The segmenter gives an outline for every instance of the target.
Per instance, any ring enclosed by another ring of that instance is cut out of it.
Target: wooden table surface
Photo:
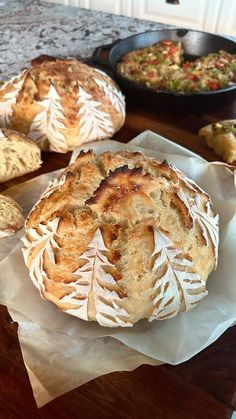
[[[58,398],[40,409],[37,409],[21,353],[17,337],[17,324],[13,323],[5,307],[0,307],[0,419],[20,418],[24,419],[79,418],[95,419],[99,418],[130,419],[152,418],[169,419],[223,419],[230,418],[234,409],[236,410],[236,327],[230,328],[213,344],[189,361],[177,366],[164,365],[155,367],[143,365],[132,372],[117,372],[100,377]],[[236,118],[236,102],[217,110],[196,114],[170,114],[157,112],[130,104],[127,107],[127,118],[124,126],[113,138],[119,141],[126,142],[144,130],[150,129],[199,154],[210,161],[215,160],[215,155],[198,137],[197,133],[199,128],[205,124],[225,118]],[[8,182],[0,186],[0,191],[41,174],[64,167],[69,163],[70,154],[43,153],[43,167],[35,173]]]

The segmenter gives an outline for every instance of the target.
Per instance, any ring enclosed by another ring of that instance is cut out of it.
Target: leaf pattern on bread
[[[36,209],[39,204],[41,204],[42,200],[49,197],[52,194],[57,191],[60,191],[61,187],[65,184],[67,176],[66,175],[66,174],[61,175],[63,176],[54,179],[54,180],[49,182],[47,189],[43,192],[38,200],[34,205],[29,213],[29,215]]]
[[[216,269],[218,258],[219,231],[219,218],[218,214],[213,214],[211,209],[210,202],[206,201],[205,208],[202,208],[202,204],[199,195],[193,197],[187,198],[183,192],[179,191],[177,193],[178,198],[180,199],[187,210],[188,214],[191,219],[193,223],[197,223],[201,231],[202,235],[204,241],[206,246],[209,246],[211,241],[213,246],[215,255],[215,267]]]
[[[119,88],[108,75],[74,59],[61,59],[45,56],[32,60],[32,67],[3,85],[0,89],[0,126],[14,129],[32,137],[44,151],[53,151],[65,153],[84,143],[110,137],[123,126],[125,115],[125,99],[121,93]]]
[[[104,242],[102,234],[99,227],[95,232],[85,251],[78,258],[78,264],[80,261],[81,266],[73,272],[74,280],[71,282],[67,281],[65,288],[65,293],[59,300],[61,305],[67,304],[70,308],[63,310],[70,314],[72,314],[85,320],[89,320],[89,304],[95,304],[96,318],[99,324],[112,327],[133,325],[128,320],[128,312],[118,304],[122,301],[122,293],[118,286],[115,277],[120,275],[116,272],[115,265],[108,260],[108,250]],[[23,239],[24,246],[23,253],[27,265],[30,261],[30,275],[33,282],[44,297],[46,291],[45,284],[45,280],[53,282],[48,275],[45,265],[45,257],[47,256],[52,264],[56,265],[56,258],[53,250],[60,248],[57,242],[57,232],[60,219],[58,216],[53,221],[49,221],[47,225],[39,224],[37,229],[31,228],[28,232],[27,237]],[[34,249],[38,246],[42,247],[39,252],[34,253]]]
[[[108,84],[102,79],[95,78],[95,81],[98,85],[104,92],[106,96],[114,107],[123,117],[125,120],[125,105],[124,98],[122,94],[118,89],[114,87],[112,83]],[[94,70],[99,73],[103,76],[104,76],[104,72],[101,71],[97,69]]]
[[[66,128],[65,123],[65,117],[63,112],[63,108],[61,104],[61,99],[57,92],[55,87],[51,84],[47,94],[43,101],[36,102],[41,106],[42,110],[36,114],[33,120],[30,128],[29,135],[36,140],[36,141],[43,150],[48,148],[58,152],[66,152],[67,148],[67,142],[62,130]]]
[[[40,200],[43,198],[49,197],[52,193],[58,190],[64,185],[66,178],[66,174],[63,174],[61,177],[57,178],[56,177],[53,181],[49,182],[47,189],[44,191],[40,198]]]
[[[133,325],[128,320],[128,313],[119,304],[122,300],[118,292],[119,290],[116,281],[111,273],[115,269],[115,265],[110,262],[107,256],[108,250],[104,242],[102,234],[99,228],[98,228],[84,253],[80,255],[79,259],[85,260],[85,263],[73,273],[78,276],[86,299],[86,303],[89,304],[89,296],[92,292],[95,306],[95,316],[98,323],[104,326],[116,327],[119,326],[129,326]],[[71,314],[71,309],[66,311]]]
[[[101,102],[93,100],[91,95],[86,92],[82,87],[79,87],[78,98],[77,103],[79,107],[78,118],[79,116],[79,130],[82,143],[83,142],[87,142],[93,140],[94,138],[101,139],[107,134],[108,136],[112,135],[113,131],[113,124],[110,115],[102,110],[101,107],[102,106]]]
[[[2,85],[0,89],[0,93],[7,89],[8,91],[5,94],[4,93],[0,102],[0,123],[1,127],[7,127],[11,125],[10,122],[10,117],[12,116],[13,112],[13,107],[15,104],[17,100],[18,95],[23,85],[25,78],[27,74],[26,70],[19,75],[20,76],[14,77],[10,80]],[[9,86],[10,90],[8,90]]]
[[[208,293],[205,289],[205,281],[201,280],[200,275],[193,270],[193,264],[190,256],[184,254],[181,248],[176,247],[172,241],[168,237],[166,232],[158,230],[154,230],[154,250],[152,256],[154,260],[152,271],[156,273],[158,277],[153,288],[155,292],[153,301],[154,309],[149,321],[156,319],[165,319],[173,317],[181,310],[188,311],[200,301]]]
[[[33,228],[29,229],[26,237],[22,239],[24,244],[23,253],[25,261],[27,265],[30,263],[30,276],[34,284],[39,290],[42,296],[45,290],[44,279],[47,275],[44,268],[44,258],[46,253],[52,263],[55,264],[55,258],[54,249],[59,247],[56,238],[58,226],[61,218],[58,217],[51,221],[46,224],[39,223],[37,229]],[[34,252],[35,248],[37,251],[37,246],[39,246],[39,251]]]
[[[45,258],[49,259],[52,265],[56,266],[56,262],[55,249],[61,249],[57,242],[58,236],[58,227],[61,219],[58,217],[53,220],[48,222],[47,225],[39,224],[37,229],[32,228],[28,230],[28,234],[23,240],[24,247],[23,248],[23,254],[25,262],[28,266],[30,263],[30,276],[34,284],[38,289],[43,298],[50,298],[47,288],[50,283],[53,287],[56,295],[57,290],[57,283],[51,279],[47,272]],[[76,309],[78,316],[86,320],[87,318],[87,301],[81,290],[80,284],[76,282],[71,282],[73,283],[60,284],[60,296],[56,298],[55,295],[52,301],[57,301],[63,309],[64,302],[68,304],[69,300],[71,309]],[[37,251],[37,247],[39,247],[40,251]]]
[[[170,166],[170,170],[174,170],[182,184],[187,187],[190,192],[189,194],[184,193],[181,188],[176,188],[172,195],[172,203],[181,211],[186,227],[190,229],[193,227],[194,223],[197,224],[201,232],[203,243],[207,246],[213,245],[215,257],[215,268],[217,267],[218,257],[219,233],[219,215],[212,212],[211,202],[207,193],[200,188],[194,181],[190,179],[174,166]],[[205,197],[204,201],[201,197]]]

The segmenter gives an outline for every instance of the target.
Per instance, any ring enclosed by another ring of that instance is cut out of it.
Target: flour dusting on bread
[[[59,59],[51,57],[43,56],[32,61],[32,67],[27,70],[17,77],[4,84],[0,90],[0,126],[11,128],[32,136],[43,151],[52,151],[65,153],[86,142],[111,137],[123,125],[125,117],[125,100],[119,88],[108,75],[74,59]]]
[[[110,327],[129,327],[145,317],[148,321],[168,319],[175,316],[181,311],[187,311],[193,308],[207,295],[206,284],[209,274],[216,268],[218,251],[218,215],[213,211],[209,196],[199,187],[181,172],[165,162],[161,162],[138,153],[124,152],[116,153],[106,152],[96,156],[92,150],[81,152],[74,163],[67,168],[62,176],[51,185],[31,211],[26,223],[26,235],[24,239],[24,259],[30,271],[30,276],[43,297],[51,301],[64,311],[81,319],[97,321],[100,325]]]

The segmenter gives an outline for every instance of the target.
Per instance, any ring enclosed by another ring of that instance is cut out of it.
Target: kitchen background
[[[236,35],[236,0],[49,0],[53,2],[81,7],[134,17],[149,20],[167,23],[183,27],[189,27],[200,30],[231,35]]]

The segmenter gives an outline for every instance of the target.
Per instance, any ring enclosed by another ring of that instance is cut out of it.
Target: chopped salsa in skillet
[[[121,61],[116,68],[122,76],[151,88],[158,90],[165,90],[177,93],[186,93],[216,90],[224,88],[232,84],[236,83],[236,56],[221,50],[217,53],[213,53],[198,58],[193,61],[184,61],[182,43],[168,40],[165,40],[146,48],[135,50],[123,56]]]

